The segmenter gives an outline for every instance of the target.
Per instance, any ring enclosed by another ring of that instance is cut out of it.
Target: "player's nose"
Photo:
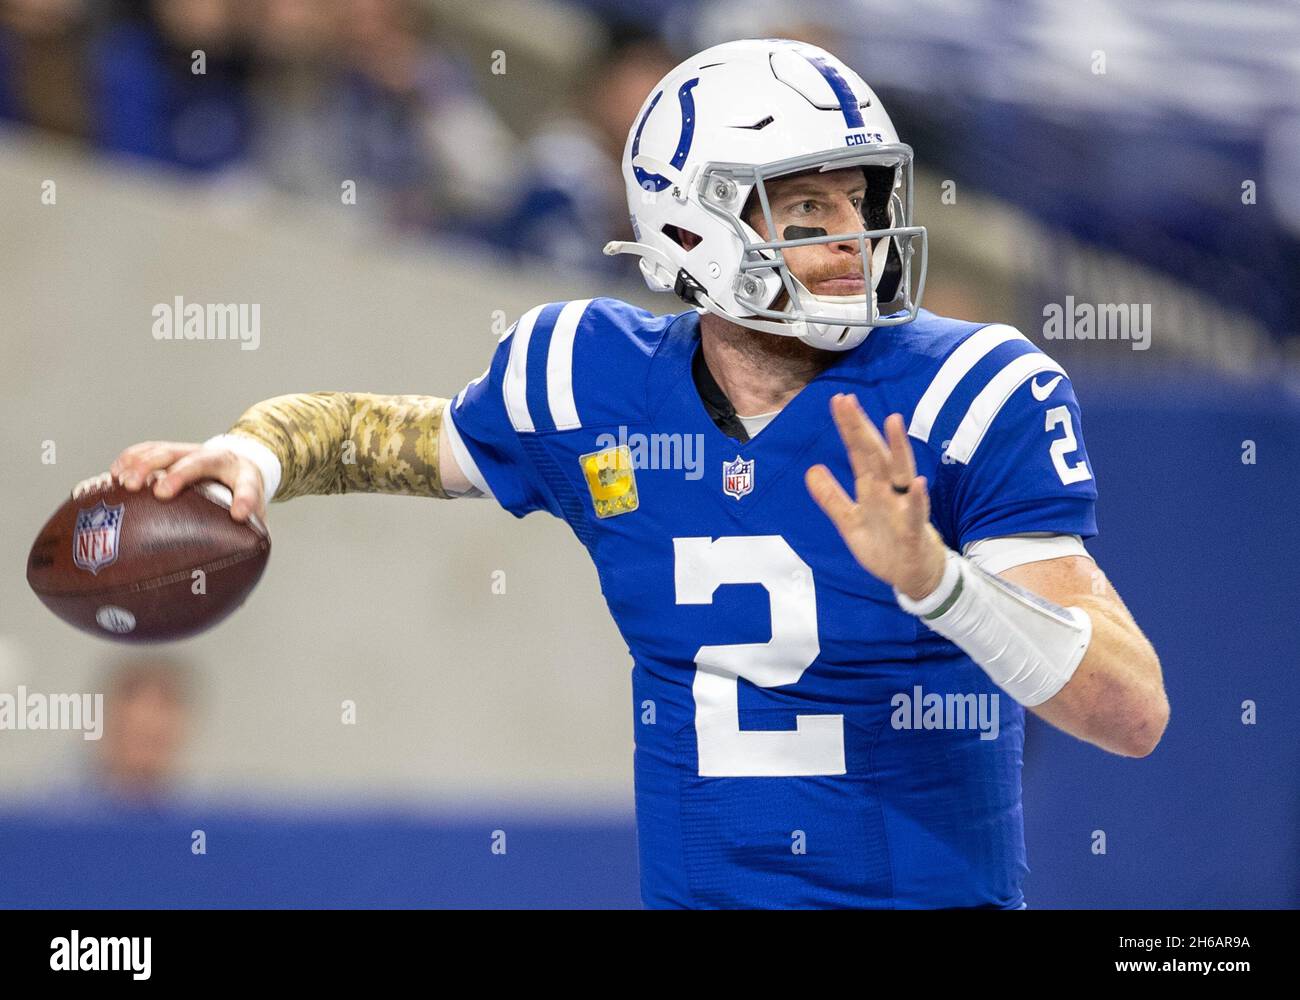
[[[846,237],[830,244],[835,251],[862,254],[862,241],[853,237],[868,230],[861,211],[850,199],[844,198],[837,205],[837,211],[832,232],[842,234]],[[871,250],[870,241],[866,240],[867,252]]]

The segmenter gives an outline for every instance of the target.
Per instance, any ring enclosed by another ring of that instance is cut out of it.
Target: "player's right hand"
[[[251,513],[266,521],[266,507],[262,474],[253,462],[226,449],[188,443],[149,441],[127,447],[111,464],[109,473],[130,492],[150,485],[156,498],[166,500],[176,495],[187,486],[202,480],[215,480],[227,486],[232,492],[231,517],[237,521],[245,521]]]

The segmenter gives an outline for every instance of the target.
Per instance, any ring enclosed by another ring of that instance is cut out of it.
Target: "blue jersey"
[[[1011,327],[954,321],[923,311],[911,324],[877,329],[805,386],[760,433],[744,444],[723,433],[708,415],[690,371],[700,340],[697,311],[660,317],[611,298],[542,305],[524,315],[501,341],[488,370],[453,399],[447,433],[466,475],[517,517],[542,508],[567,522],[596,565],[603,594],[632,655],[636,809],[643,900],[651,907],[1019,907],[1025,864],[1020,780],[1024,713],[967,655],[899,607],[889,586],[864,571],[804,487],[805,469],[823,462],[852,493],[852,476],[828,406],[835,392],[854,392],[878,427],[889,413],[901,412],[931,494],[933,524],[956,551],[978,539],[1037,531],[1093,536],[1096,493],[1073,389],[1061,368]]]

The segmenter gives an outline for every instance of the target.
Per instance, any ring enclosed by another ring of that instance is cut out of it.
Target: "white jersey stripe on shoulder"
[[[443,422],[455,461],[468,481],[486,497],[493,497],[492,492],[475,461],[464,442],[455,423],[452,406],[448,406],[444,411]]]
[[[547,361],[547,396],[549,408],[557,430],[575,429],[581,427],[573,391],[573,352],[577,327],[592,299],[570,301],[562,309],[556,321],[550,340]]]
[[[526,312],[517,322],[513,336],[503,386],[503,392],[505,407],[512,425],[517,432],[533,432],[535,428],[528,406],[526,392],[526,373],[529,342],[535,322],[543,307],[539,305]]]
[[[983,327],[969,336],[943,363],[918,403],[908,428],[909,435],[923,441],[927,441],[941,409],[961,381],[977,363],[998,346],[1013,339],[1027,340],[1017,329],[1004,324],[994,324]]]
[[[963,464],[969,461],[1002,407],[1019,386],[1027,379],[1042,372],[1050,371],[1065,375],[1064,369],[1047,355],[1035,351],[1016,358],[1005,366],[974,399],[958,427],[945,453],[949,459]]]

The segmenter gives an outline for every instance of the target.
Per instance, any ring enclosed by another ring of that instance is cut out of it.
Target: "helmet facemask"
[[[737,310],[722,310],[714,300],[706,306],[733,322],[762,331],[795,336],[814,347],[847,351],[862,341],[873,327],[905,324],[915,319],[923,292],[927,258],[926,230],[909,224],[912,217],[912,156],[910,148],[899,143],[802,156],[762,165],[710,163],[701,168],[697,189],[700,205],[726,223],[741,243],[740,264],[731,286]],[[861,166],[868,185],[863,207],[864,229],[859,232],[818,235],[797,239],[762,239],[741,215],[755,196],[769,234],[778,234],[765,182],[812,170],[826,171]],[[784,252],[788,248],[857,241],[866,292],[855,296],[814,295],[790,270]],[[920,243],[920,272],[915,298],[912,294],[912,263],[917,239]],[[784,290],[786,298],[780,309],[774,306]]]

